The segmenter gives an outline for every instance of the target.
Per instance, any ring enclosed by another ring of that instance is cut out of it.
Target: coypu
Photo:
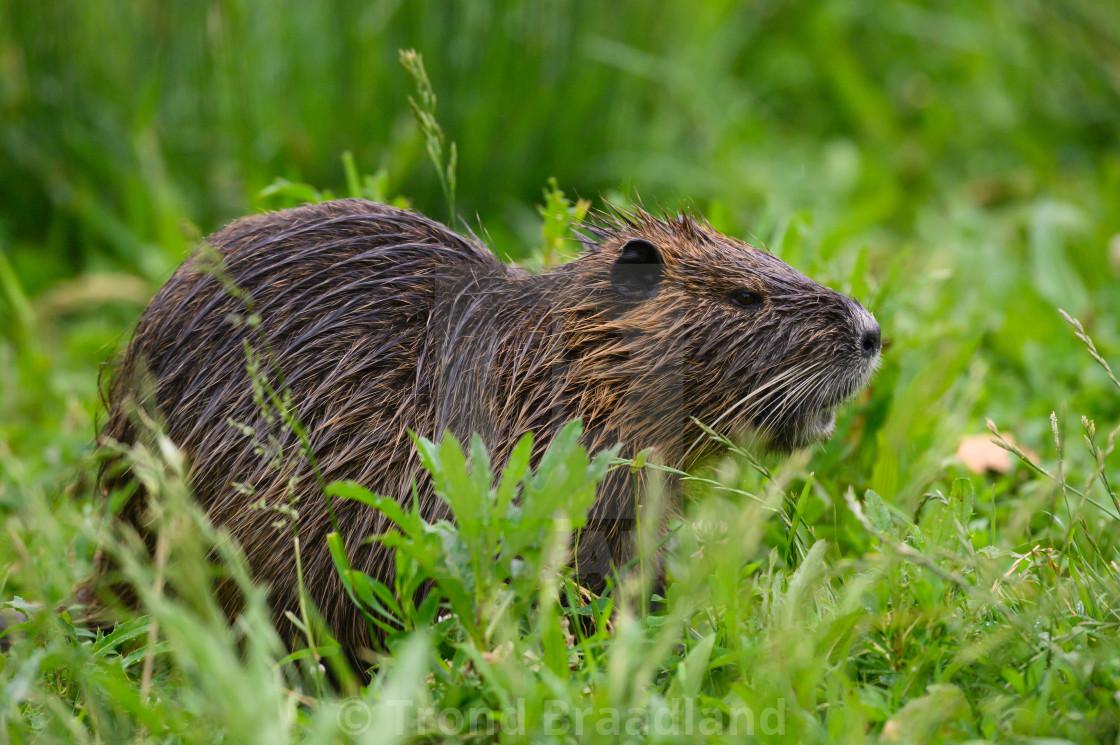
[[[693,217],[658,218],[640,209],[600,215],[584,227],[582,255],[549,271],[534,275],[498,260],[488,249],[417,213],[359,200],[339,200],[243,218],[212,235],[207,242],[223,257],[226,275],[251,298],[267,342],[289,389],[323,479],[355,481],[404,504],[411,504],[414,479],[426,520],[447,518],[447,506],[434,496],[407,430],[434,440],[449,430],[462,440],[478,432],[499,471],[520,435],[533,431],[537,458],[567,421],[583,419],[582,444],[593,452],[621,443],[624,458],[650,447],[660,463],[685,470],[717,445],[698,428],[695,419],[730,435],[750,435],[768,449],[786,451],[828,438],[834,427],[833,409],[865,385],[879,360],[880,326],[855,300],[813,282],[767,252],[722,235]],[[240,541],[256,579],[268,586],[278,624],[296,605],[296,570],[290,535],[274,525],[276,515],[251,504],[287,504],[290,479],[294,476],[303,571],[312,598],[351,659],[376,643],[359,611],[346,596],[327,548],[331,522],[305,457],[294,457],[280,469],[252,445],[244,427],[275,435],[286,454],[298,451],[296,435],[276,421],[268,422],[254,401],[243,344],[254,330],[228,320],[245,307],[195,254],[177,270],[145,310],[107,396],[111,410],[102,437],[127,444],[138,436],[129,411],[141,371],[154,383],[154,402],[173,441],[189,456],[191,485],[210,518]],[[633,556],[630,533],[635,526],[635,484],[626,469],[615,469],[602,481],[576,556],[581,582],[601,587],[604,574]],[[384,516],[359,502],[339,501],[334,505],[353,566],[391,585],[393,565],[389,548],[361,541],[388,528]],[[145,500],[135,495],[122,508],[121,518],[142,529]],[[218,590],[228,610],[235,601]]]

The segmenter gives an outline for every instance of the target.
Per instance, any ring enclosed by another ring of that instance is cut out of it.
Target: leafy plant
[[[590,201],[580,198],[573,203],[559,187],[556,177],[550,177],[544,193],[544,203],[538,207],[538,212],[543,220],[541,228],[543,244],[543,260],[546,266],[557,264],[568,253],[564,250],[565,244],[572,241],[573,228],[586,218],[591,205]]]
[[[445,601],[456,623],[481,650],[493,646],[495,634],[507,632],[525,618],[542,587],[555,587],[555,580],[574,532],[583,526],[598,484],[614,456],[613,450],[599,453],[592,460],[579,445],[580,422],[567,423],[543,455],[535,471],[528,466],[533,448],[533,434],[525,434],[515,447],[498,479],[480,437],[472,436],[468,455],[453,434],[446,433],[440,444],[413,435],[424,466],[431,475],[434,493],[450,510],[451,519],[428,523],[421,514],[417,495],[409,509],[351,482],[327,485],[328,495],[360,501],[388,516],[396,530],[370,538],[395,549],[396,583],[391,589],[351,567],[336,533],[329,538],[335,562],[351,597],[367,610],[367,617],[384,631],[422,628],[434,621],[439,601]],[[433,587],[417,610],[412,601],[429,581]]]

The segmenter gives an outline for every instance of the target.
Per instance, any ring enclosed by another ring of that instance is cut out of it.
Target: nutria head
[[[834,432],[834,408],[865,386],[878,364],[881,345],[879,323],[856,300],[818,284],[769,253],[722,234],[689,216],[661,220],[641,211],[614,215],[591,226],[597,244],[587,255],[569,265],[574,270],[584,264],[599,267],[598,274],[608,280],[617,300],[614,322],[625,329],[632,354],[651,358],[641,369],[660,368],[659,385],[650,386],[649,396],[674,389],[672,377],[679,377],[678,395],[683,414],[725,435],[743,438],[774,451],[785,452],[827,439]]]

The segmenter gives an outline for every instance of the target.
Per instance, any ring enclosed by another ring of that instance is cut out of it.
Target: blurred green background
[[[2,0],[0,21],[0,483],[20,487],[70,484],[95,432],[98,368],[123,346],[143,304],[202,235],[251,210],[274,206],[261,192],[278,178],[344,191],[342,153],[350,150],[363,173],[381,172],[386,195],[406,195],[419,210],[446,221],[447,207],[406,100],[414,85],[397,61],[400,48],[422,53],[439,100],[438,119],[458,148],[458,215],[473,227],[483,224],[498,252],[521,260],[540,247],[542,190],[550,176],[572,197],[639,193],[648,204],[695,204],[721,229],[764,245],[815,277],[859,296],[878,314],[892,343],[859,427],[851,426],[817,460],[904,502],[936,483],[960,436],[992,417],[1037,449],[1045,448],[1054,408],[1116,421],[1120,408],[1055,309],[1060,306],[1081,317],[1107,357],[1119,351],[1120,187],[1120,4],[1100,1],[784,2],[603,3],[587,1],[438,3],[149,0]]]

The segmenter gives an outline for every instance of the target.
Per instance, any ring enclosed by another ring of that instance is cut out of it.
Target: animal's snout
[[[879,324],[871,318],[870,324],[864,328],[860,336],[860,351],[863,356],[869,358],[878,354],[881,348],[881,330]]]
[[[856,300],[849,298],[849,306],[854,316],[853,323],[860,356],[866,359],[874,358],[882,349],[881,328],[875,317]]]

